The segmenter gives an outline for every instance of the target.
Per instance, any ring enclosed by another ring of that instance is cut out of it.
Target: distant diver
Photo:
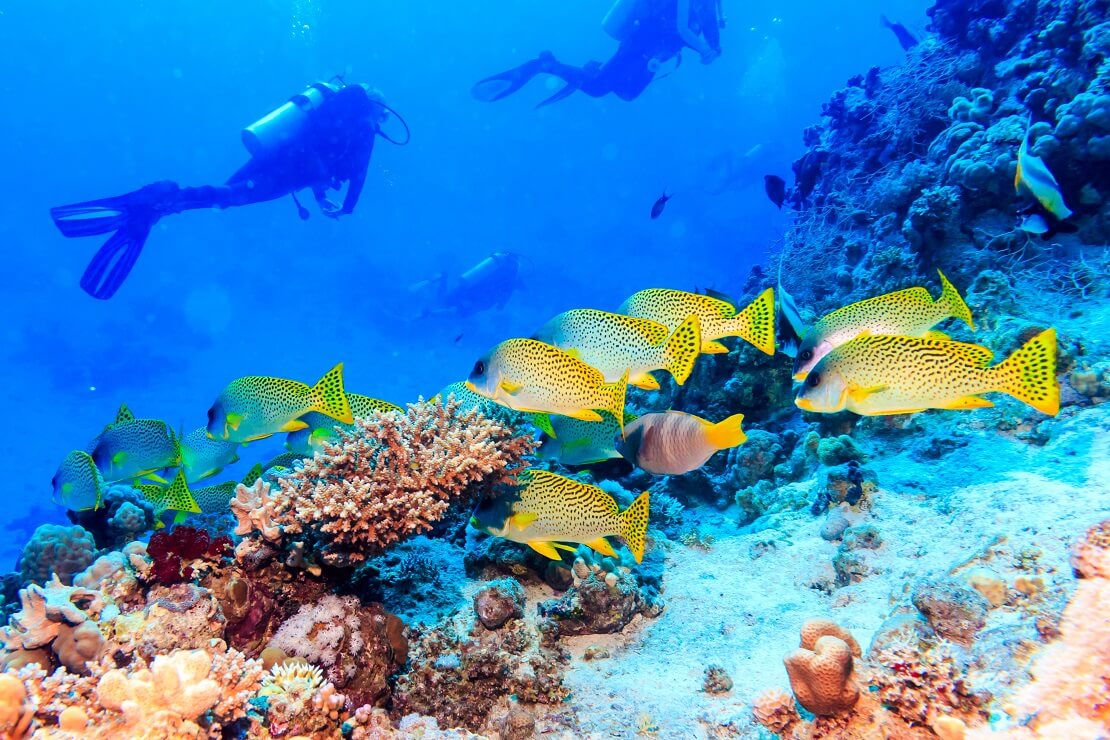
[[[511,252],[495,252],[453,279],[440,272],[432,278],[415,283],[409,287],[409,291],[418,291],[431,287],[435,288],[435,308],[422,311],[417,318],[425,318],[450,314],[464,318],[486,310],[503,308],[519,284],[519,276],[522,259],[521,255]],[[455,339],[457,343],[462,335]]]
[[[674,59],[676,69],[681,62],[680,51],[688,47],[698,52],[703,64],[709,64],[720,55],[720,29],[724,23],[719,0],[616,0],[602,22],[603,29],[621,44],[613,56],[605,62],[591,61],[580,67],[559,62],[550,51],[541,52],[538,57],[508,71],[485,78],[472,87],[474,97],[487,102],[500,100],[516,92],[539,74],[554,75],[565,83],[561,89],[539,103],[538,108],[563,99],[578,91],[595,98],[613,94],[625,101],[635,100],[656,77],[663,64]]]
[[[919,40],[900,22],[891,22],[885,15],[881,15],[881,24],[892,31],[904,51],[908,51],[919,44]]]
[[[93,257],[79,284],[95,299],[109,299],[116,293],[133,267],[153,226],[164,216],[188,210],[243,206],[292,195],[302,221],[310,215],[297,199],[296,192],[310,188],[322,213],[332,219],[354,211],[364,184],[377,135],[397,144],[407,143],[409,135],[400,143],[382,133],[381,127],[391,111],[380,92],[364,84],[347,84],[337,77],[328,82],[317,82],[241,132],[242,139],[252,158],[221,186],[181,187],[173,181],[159,181],[124,195],[52,208],[51,217],[65,237],[83,237],[115,232]],[[345,181],[348,187],[341,207],[327,197],[328,190],[340,190]]]

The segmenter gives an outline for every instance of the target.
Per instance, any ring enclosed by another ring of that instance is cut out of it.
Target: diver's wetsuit
[[[542,106],[564,98],[578,90],[594,98],[612,94],[626,101],[635,100],[655,78],[656,71],[651,68],[651,60],[664,61],[672,59],[686,46],[677,31],[677,2],[673,0],[658,2],[645,1],[640,5],[640,12],[612,57],[604,63],[593,61],[579,67],[560,62],[549,52],[544,52],[537,58],[507,72],[484,79],[475,85],[474,96],[491,102],[506,97],[521,88],[537,74],[551,74],[563,80],[567,85],[538,105]],[[690,14],[710,48],[719,53],[719,31],[716,3],[712,0],[692,0]],[[503,87],[490,94],[485,93],[484,87],[490,83],[504,83]]]
[[[81,285],[92,297],[108,299],[116,292],[134,264],[153,225],[164,215],[202,208],[226,208],[274,200],[311,187],[323,214],[333,217],[352,212],[361,194],[383,111],[381,101],[360,85],[347,85],[327,95],[319,107],[312,111],[297,137],[277,149],[259,151],[221,186],[181,187],[170,181],[161,181],[125,195],[55,208],[50,213],[64,236],[74,237],[116,232],[95,255],[82,278]],[[326,198],[328,188],[339,189],[344,181],[349,184],[342,206],[337,206]],[[308,212],[301,208],[302,219]]]

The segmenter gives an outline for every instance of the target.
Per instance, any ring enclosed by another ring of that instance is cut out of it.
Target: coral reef
[[[79,526],[68,527],[50,524],[44,524],[36,529],[30,540],[24,548],[20,561],[20,568],[25,582],[46,583],[54,574],[64,584],[70,584],[74,574],[83,570],[95,559],[96,544],[90,532]]]
[[[267,493],[239,489],[232,507],[240,521],[238,533],[258,526],[264,539],[273,543],[277,526],[282,541],[305,540],[312,544],[307,547],[329,566],[350,567],[392,544],[432,528],[453,502],[463,503],[502,483],[507,483],[535,444],[531,438],[517,435],[513,429],[486,418],[475,410],[459,414],[456,401],[411,404],[406,414],[379,414],[356,422],[353,432],[342,432],[340,442],[325,445],[323,452],[296,471],[278,479],[278,490]]]

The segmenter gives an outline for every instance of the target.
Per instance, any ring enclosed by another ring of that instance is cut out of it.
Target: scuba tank
[[[636,17],[638,8],[639,0],[616,0],[602,20],[602,29],[615,40],[622,41],[626,38],[633,26],[637,21]]]
[[[274,151],[292,140],[299,134],[312,112],[319,108],[325,101],[342,88],[329,82],[318,82],[311,85],[302,92],[292,97],[285,103],[243,130],[241,136],[243,144],[253,157],[265,152]]]

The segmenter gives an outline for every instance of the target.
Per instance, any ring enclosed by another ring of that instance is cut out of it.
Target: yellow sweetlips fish
[[[992,402],[979,395],[988,392],[1004,392],[1048,415],[1055,415],[1059,409],[1059,388],[1055,374],[1057,351],[1055,329],[1047,329],[1031,339],[1004,361],[992,367],[993,353],[987,348],[972,344],[923,338],[873,335],[856,338],[833,350],[809,373],[795,402],[802,410],[832,414],[845,409],[863,415],[878,415],[911,413],[931,408],[948,409],[967,409],[993,406]]]
[[[100,508],[106,486],[99,469],[90,455],[82,451],[72,451],[64,458],[52,480],[53,502],[72,511],[84,511]]]
[[[103,431],[106,431],[116,425],[136,419],[133,413],[126,404],[121,403],[113,422],[105,425],[104,430],[86,445],[85,452],[90,453],[95,449],[100,440]]]
[[[288,433],[284,446],[289,450],[305,456],[311,456],[322,447],[325,442],[332,442],[338,438],[336,427],[349,431],[353,429],[353,425],[340,423],[326,414],[313,411],[301,416],[299,420],[305,423],[307,427]],[[354,418],[366,418],[377,412],[388,412],[401,411],[400,407],[391,403],[359,394],[346,393]]]
[[[237,453],[240,443],[209,438],[206,428],[201,427],[187,434],[181,439],[181,465],[187,480],[191,483],[216,475],[227,465],[235,463],[240,459]]]
[[[113,424],[101,434],[91,456],[107,482],[131,480],[151,475],[156,471],[177,466],[181,460],[180,438],[165,421],[150,419],[133,419],[122,423]]]
[[[939,269],[938,272],[942,286],[941,296],[934,301],[925,287],[912,287],[863,300],[833,311],[816,322],[803,338],[795,359],[794,379],[800,381],[832,350],[850,340],[863,335],[928,336],[939,339],[947,339],[946,335],[931,331],[933,326],[950,317],[960,318],[974,331],[975,327],[970,310],[957,290]]]
[[[691,315],[672,332],[666,325],[653,320],[589,309],[575,309],[560,314],[549,321],[532,338],[553,345],[601,371],[607,382],[617,382],[627,370],[630,384],[646,390],[657,390],[660,386],[650,371],[665,369],[671,373],[678,385],[683,385],[690,374],[701,348],[700,325],[696,314]]]
[[[488,354],[476,362],[466,383],[467,389],[517,411],[564,415],[587,421],[602,421],[598,410],[610,411],[618,420],[622,427],[627,383],[627,372],[616,382],[607,384],[601,371],[552,346],[532,339],[516,338],[501,342]]]
[[[1014,182],[1016,193],[1028,192],[1049,212],[1056,218],[1062,221],[1071,216],[1073,212],[1065,203],[1059,184],[1045,162],[1041,158],[1029,153],[1029,126],[1019,148],[1017,159],[1017,167]]]
[[[748,440],[741,426],[744,414],[736,414],[716,424],[689,413],[672,411],[644,414],[626,427],[624,439],[615,444],[624,458],[644,471],[657,475],[681,475],[700,468],[716,452],[738,446]]]
[[[340,362],[311,387],[298,381],[264,376],[246,376],[232,381],[219,396],[208,411],[207,434],[214,439],[243,443],[268,437],[279,432],[291,432],[309,427],[300,417],[314,410],[345,424],[353,423],[353,414],[343,386],[342,366]]]
[[[588,465],[598,463],[621,456],[616,447],[615,440],[621,436],[621,427],[610,412],[602,412],[603,420],[599,422],[583,421],[563,416],[551,416],[550,421],[553,434],[545,432],[541,437],[540,446],[536,452],[541,459],[554,459],[566,465]],[[626,413],[624,421],[625,426],[635,419],[633,415]]]
[[[649,514],[649,492],[645,491],[622,513],[613,497],[601,489],[544,470],[529,470],[521,475],[519,488],[513,493],[485,499],[478,504],[470,521],[472,526],[489,534],[525,544],[550,559],[561,560],[558,549],[572,552],[576,549],[561,543],[570,542],[583,544],[604,555],[618,557],[606,537],[619,536],[623,538],[638,563],[642,560]]]
[[[698,316],[701,336],[701,352],[709,354],[728,353],[727,347],[713,340],[734,336],[742,338],[768,355],[775,353],[775,312],[773,290],[768,288],[740,312],[734,303],[717,294],[709,295],[669,289],[646,289],[633,294],[621,306],[618,312],[631,316],[650,319],[666,325],[670,330],[675,330],[692,315]]]

